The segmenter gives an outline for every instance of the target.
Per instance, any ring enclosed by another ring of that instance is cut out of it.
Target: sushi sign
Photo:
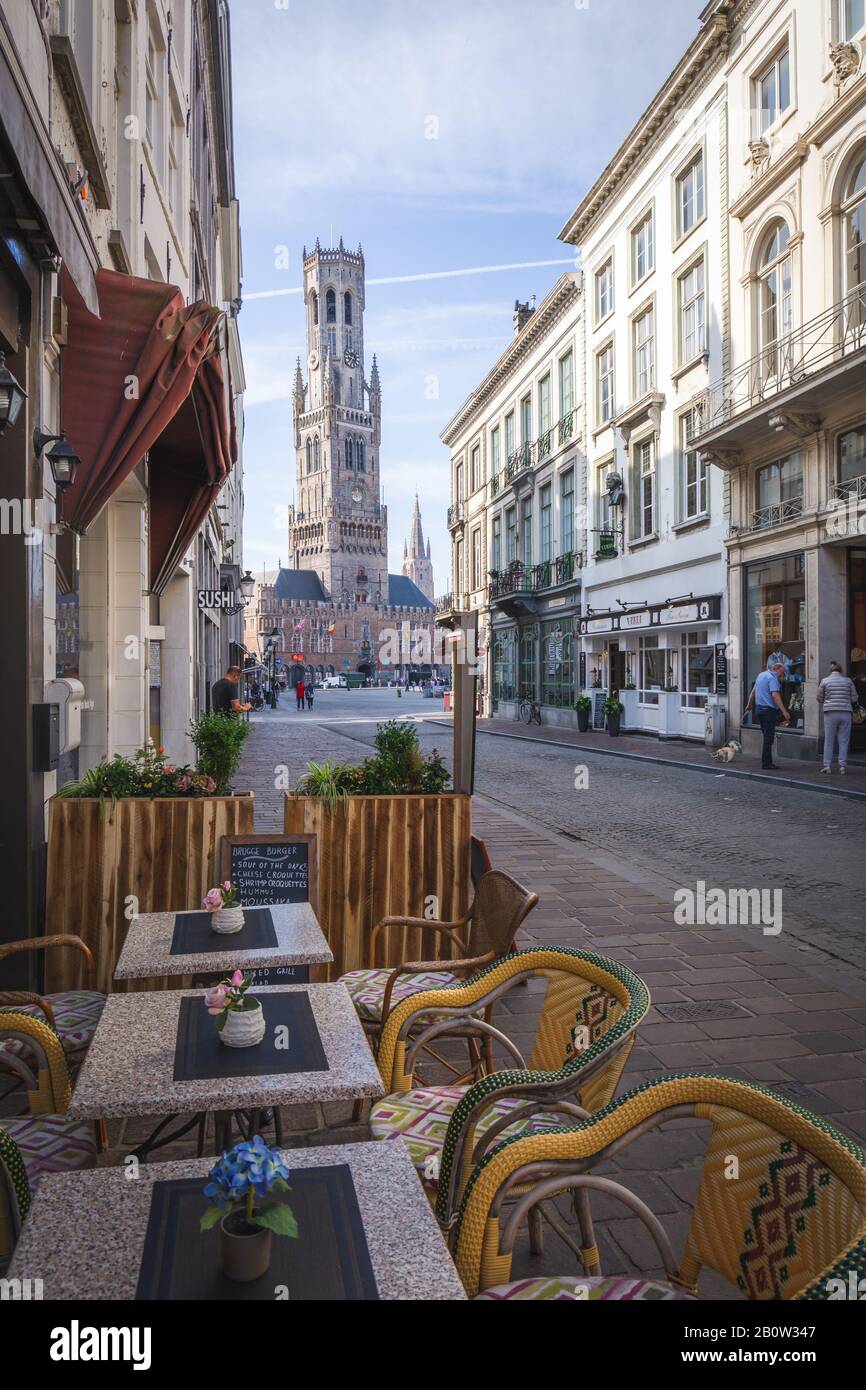
[[[219,609],[228,609],[235,606],[235,594],[229,590],[199,589],[197,595],[198,610]]]

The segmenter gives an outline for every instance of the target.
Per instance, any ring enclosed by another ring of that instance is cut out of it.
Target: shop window
[[[574,702],[573,627],[571,619],[543,623],[542,631],[541,670],[542,689],[540,703],[557,707],[571,707]]]
[[[747,696],[760,672],[769,666],[771,659],[783,662],[785,669],[782,679],[782,698],[792,717],[792,728],[803,730],[806,624],[805,558],[802,552],[782,558],[752,563],[745,568],[745,647],[747,684],[743,693]],[[755,723],[754,713],[749,713],[748,722]]]
[[[665,652],[659,648],[659,639],[657,635],[648,635],[640,639],[639,656],[639,689],[638,694],[639,702],[644,705],[655,706],[659,705],[659,693],[665,683]]]
[[[497,635],[494,641],[493,652],[493,694],[495,702],[506,700],[510,701],[516,699],[517,685],[517,629],[510,628]]]
[[[536,629],[533,625],[523,629],[520,640],[520,697],[531,700],[536,700],[535,652],[536,648]]]
[[[681,687],[682,697],[681,703],[684,708],[701,709],[705,707],[708,695],[712,692],[714,653],[714,647],[709,643],[707,630],[697,630],[683,634],[681,657],[682,681]]]

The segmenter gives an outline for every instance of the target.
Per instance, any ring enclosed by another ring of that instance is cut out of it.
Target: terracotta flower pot
[[[220,1040],[227,1046],[236,1047],[245,1047],[257,1045],[265,1035],[265,1020],[261,1003],[248,997],[247,1003],[252,1006],[242,1009],[232,1009],[227,1012],[224,1024],[219,1033]]]
[[[232,934],[240,931],[244,924],[244,916],[243,907],[239,906],[217,909],[211,913],[211,929],[215,932],[221,934]]]
[[[267,1272],[271,1261],[272,1233],[270,1229],[248,1224],[244,1212],[236,1211],[223,1217],[220,1223],[220,1264],[225,1277],[236,1282],[247,1282],[257,1279]]]

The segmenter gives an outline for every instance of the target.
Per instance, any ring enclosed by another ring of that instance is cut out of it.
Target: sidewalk
[[[776,756],[779,772],[762,771],[759,755],[740,752],[732,763],[719,764],[712,758],[712,751],[703,744],[680,740],[661,740],[653,736],[630,734],[613,738],[605,731],[581,732],[542,725],[527,725],[513,720],[501,719],[477,719],[477,730],[495,736],[547,742],[588,752],[689,769],[698,772],[749,778],[857,797],[866,797],[866,764],[850,764],[845,778],[836,771],[829,775],[821,774],[820,763]]]

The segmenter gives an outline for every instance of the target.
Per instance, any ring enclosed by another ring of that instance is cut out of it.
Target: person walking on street
[[[858,693],[853,681],[844,674],[838,661],[830,661],[828,674],[819,684],[817,698],[823,709],[824,721],[824,745],[822,774],[831,774],[835,749],[838,741],[838,770],[841,775],[845,775],[853,718],[853,710],[859,703]]]
[[[313,687],[308,685],[305,690],[307,709],[311,710],[313,706],[314,691]]]
[[[211,704],[213,712],[238,713],[249,711],[251,707],[251,703],[241,703],[239,697],[239,684],[241,676],[241,668],[236,665],[229,667],[224,677],[213,684],[211,691]]]
[[[781,677],[785,670],[783,662],[773,662],[770,667],[759,674],[751,691],[745,709],[747,713],[754,706],[763,737],[762,750],[762,769],[767,770],[777,770],[777,766],[773,761],[773,749],[777,726],[780,716],[784,724],[790,724],[790,715],[782,699],[781,690]]]
[[[296,703],[296,710],[304,710],[305,692],[305,688],[303,679],[299,677],[295,685]]]

